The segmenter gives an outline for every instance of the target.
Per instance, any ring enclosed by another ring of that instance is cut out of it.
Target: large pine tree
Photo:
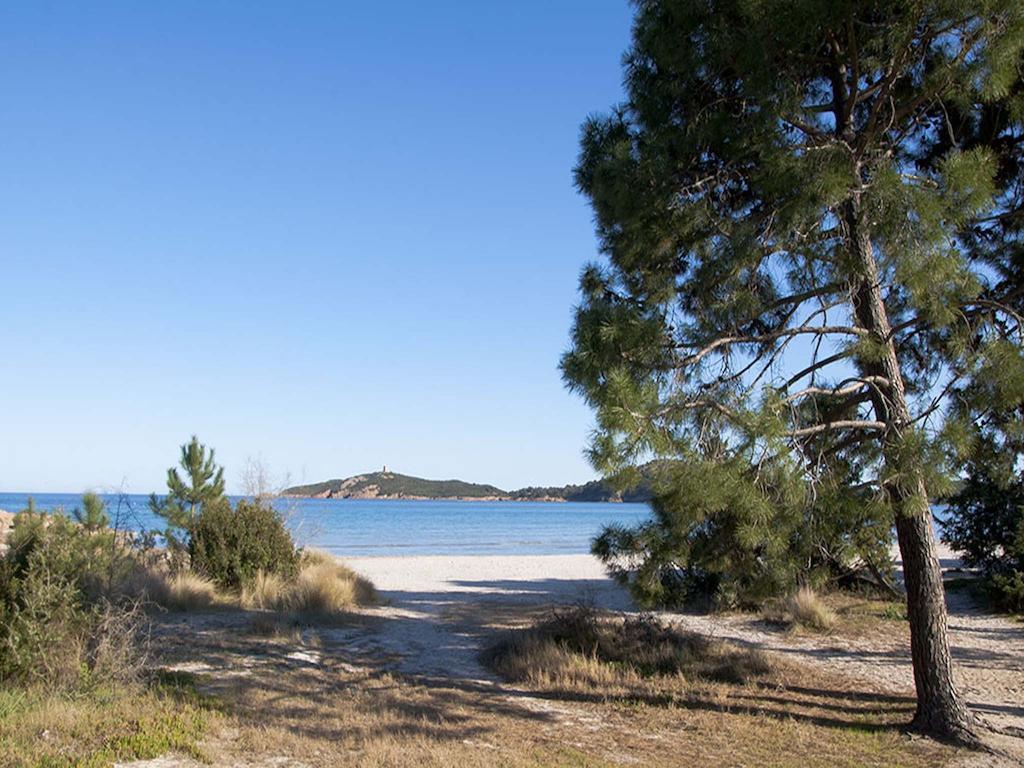
[[[993,231],[1020,214],[1021,184],[1006,180],[1006,140],[1021,136],[1022,110],[1002,112],[998,136],[960,140],[1019,84],[1024,43],[1024,9],[1018,0],[858,2],[854,0],[638,0],[632,47],[625,59],[627,101],[585,124],[576,183],[591,202],[606,263],[585,270],[572,347],[563,360],[564,377],[596,410],[598,427],[591,450],[597,468],[614,472],[652,454],[680,459],[686,470],[669,507],[659,509],[658,535],[622,539],[647,547],[645,567],[687,558],[693,542],[673,528],[680,517],[703,532],[735,508],[738,541],[764,528],[778,502],[818,504],[817,489],[882,505],[892,517],[903,561],[917,699],[916,727],[943,738],[973,740],[971,716],[954,686],[947,634],[947,617],[929,506],[954,458],[971,446],[961,409],[950,409],[950,398],[969,381],[985,381],[995,408],[1019,403],[1024,373],[1015,289],[1005,260],[984,245],[998,240]]]

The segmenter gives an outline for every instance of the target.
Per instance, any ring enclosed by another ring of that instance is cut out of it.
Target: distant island
[[[341,499],[382,499],[508,501],[605,502],[645,502],[651,499],[651,487],[646,473],[639,486],[624,492],[616,491],[606,480],[595,480],[584,484],[547,487],[528,487],[508,492],[493,485],[472,483],[460,480],[429,480],[388,471],[386,467],[381,471],[362,474],[343,479],[337,479],[286,488],[282,495],[293,497]]]

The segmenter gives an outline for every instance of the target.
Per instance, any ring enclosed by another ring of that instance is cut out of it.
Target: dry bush
[[[740,649],[726,643],[679,631],[650,616],[620,618],[600,615],[587,607],[556,612],[548,619],[532,627],[515,632],[485,652],[483,661],[506,679],[542,687],[614,689],[619,686],[632,687],[645,679],[663,678],[743,684],[768,674],[772,669],[768,657],[761,651]]]
[[[31,596],[40,600],[12,614],[4,627],[4,646],[0,651],[0,680],[52,691],[86,691],[96,684],[137,682],[146,664],[145,622],[143,612],[134,604],[113,604],[105,602],[85,608],[71,601],[58,608],[48,598],[66,594],[56,590],[46,595],[34,589]]]
[[[123,603],[117,606],[108,604],[98,611],[86,644],[87,666],[95,679],[104,683],[115,682],[126,684],[137,682],[142,678],[148,665],[149,647],[148,622],[139,603]]]

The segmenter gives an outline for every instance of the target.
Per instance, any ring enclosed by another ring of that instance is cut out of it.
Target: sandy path
[[[321,633],[326,641],[352,652],[391,657],[393,668],[400,672],[435,677],[454,677],[484,682],[498,682],[477,660],[480,650],[479,623],[471,620],[474,609],[490,614],[499,608],[514,605],[574,604],[581,601],[617,610],[630,609],[629,597],[606,576],[599,562],[589,555],[571,556],[434,556],[346,558],[345,563],[373,581],[386,604],[367,613],[376,620],[373,633],[360,628],[340,628]]]
[[[375,652],[393,654],[400,671],[435,676],[457,676],[478,680],[491,680],[478,662],[479,640],[465,622],[453,619],[475,609],[482,613],[501,605],[589,603],[614,610],[630,610],[629,597],[606,576],[600,563],[590,555],[539,556],[380,557],[347,559],[347,563],[373,580],[390,604],[374,611],[381,621],[378,631],[360,639],[354,632],[337,636],[338,641],[376,644]],[[862,679],[893,693],[913,693],[908,636],[904,629],[854,640],[832,636],[798,636],[780,631],[746,615],[700,615],[667,613],[663,616],[687,629],[765,648],[803,662]],[[949,594],[951,642],[961,687],[974,708],[995,724],[1024,729],[1024,624],[981,612],[963,592]],[[944,567],[957,565],[951,552],[942,552]]]

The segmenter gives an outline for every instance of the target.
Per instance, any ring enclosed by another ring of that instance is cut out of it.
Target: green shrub
[[[997,605],[1005,610],[1013,612],[1024,612],[1024,574],[1020,571],[1014,571],[1007,574],[995,574],[990,578],[988,586],[993,600]]]
[[[72,579],[53,574],[43,564],[34,562],[19,579],[8,581],[0,624],[3,628],[2,647],[0,654],[0,679],[24,682],[38,682],[57,688],[75,684],[81,671],[80,660],[90,620],[89,613],[81,603],[81,596]]]
[[[118,547],[114,533],[107,528],[101,502],[93,496],[86,503],[85,524],[76,525],[63,514],[43,515],[30,509],[16,515],[7,541],[9,548],[0,562],[0,680],[35,684],[57,688],[75,687],[88,677],[118,677],[135,669],[134,639],[137,623],[133,609],[115,606],[108,599],[119,586],[130,563]]]
[[[8,538],[8,551],[5,557],[15,578],[24,576],[34,559],[50,573],[71,579],[77,588],[90,600],[115,594],[132,573],[135,563],[125,547],[118,543],[116,533],[107,527],[106,513],[101,501],[91,493],[83,497],[86,512],[74,511],[78,524],[62,513],[48,514],[37,512],[31,508],[16,514]]]
[[[943,526],[943,540],[961,553],[966,565],[980,568],[989,594],[997,607],[1011,611],[1024,611],[1024,479],[1014,471],[999,472],[997,464],[980,462],[971,466],[972,474],[967,477],[956,494],[949,498],[948,517]],[[1020,457],[1020,451],[1010,454]]]
[[[869,563],[882,574],[890,571],[889,543],[892,537],[891,512],[862,491],[851,491],[834,477],[810,490],[800,469],[787,461],[751,465],[741,457],[724,462],[712,457],[662,463],[652,479],[651,518],[633,526],[609,525],[592,541],[592,551],[642,608],[712,607],[759,607],[790,594],[796,584],[819,585],[847,573],[855,562]]]
[[[259,572],[276,574],[288,578],[294,577],[298,568],[299,554],[280,514],[267,504],[251,500],[240,500],[233,509],[227,501],[204,505],[196,520],[189,543],[189,552],[193,570],[212,579],[224,587],[238,589],[253,580]]]

